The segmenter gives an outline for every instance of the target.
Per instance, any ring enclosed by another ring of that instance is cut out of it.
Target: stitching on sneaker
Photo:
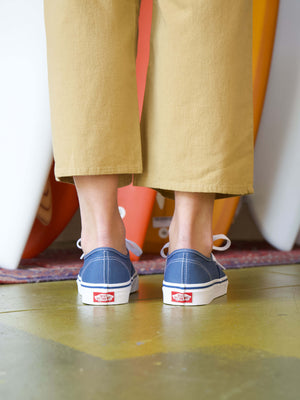
[[[175,263],[176,265],[178,261],[186,261],[190,264],[194,264],[201,267],[204,267],[202,263],[202,262],[192,260],[183,258],[179,258],[175,260],[168,261],[168,266],[169,266]]]
[[[184,282],[183,278],[184,280],[184,263],[183,265],[184,261],[184,257],[182,258],[181,269],[181,281]]]
[[[92,263],[96,261],[104,261],[107,259],[104,257],[99,257],[101,256],[97,257],[96,257],[91,260],[88,261],[84,267],[86,270],[86,266],[87,267]],[[117,261],[128,270],[126,263],[119,259],[120,258],[110,256],[107,258],[110,258],[112,260]]]
[[[104,258],[103,273],[103,282],[109,282],[104,278],[106,278],[106,274],[107,260],[107,253],[108,252],[104,251]]]
[[[184,279],[186,279],[182,282],[187,283],[188,273],[188,266],[187,257],[185,253],[183,256],[185,261],[184,262]]]

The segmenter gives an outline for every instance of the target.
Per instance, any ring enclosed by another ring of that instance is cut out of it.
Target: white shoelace
[[[223,251],[227,250],[230,246],[231,245],[231,241],[226,235],[222,234],[216,234],[218,235],[213,235],[213,241],[215,241],[219,239],[223,239],[226,240],[227,243],[223,246],[213,246],[213,250]],[[170,242],[167,242],[162,248],[160,252],[160,254],[163,258],[167,258],[167,256],[164,251],[165,249],[169,247]],[[216,259],[214,255],[212,253],[212,259],[223,269],[225,269]]]
[[[125,238],[126,248],[130,251],[135,255],[139,257],[143,252],[141,248],[134,242],[130,240],[126,239]],[[81,242],[81,238],[79,238],[76,243],[77,247],[82,250]],[[80,259],[83,259],[85,254],[83,252],[82,255],[81,254]]]

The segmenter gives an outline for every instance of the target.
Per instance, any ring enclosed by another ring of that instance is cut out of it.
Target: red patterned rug
[[[66,250],[48,249],[36,258],[30,259],[23,259],[18,269],[14,270],[7,270],[0,267],[0,284],[17,283],[30,283],[52,281],[69,280],[76,279],[83,262],[79,259],[81,252],[76,249],[72,250]],[[227,269],[236,269],[250,267],[295,264],[300,263],[300,246],[295,246],[292,251],[286,252],[276,250],[265,242],[256,242],[234,241],[230,249],[223,253],[215,251],[214,253],[220,263]],[[155,274],[159,274],[163,273],[164,269],[165,260],[156,254],[144,254],[139,261],[134,262],[134,266],[140,275]]]

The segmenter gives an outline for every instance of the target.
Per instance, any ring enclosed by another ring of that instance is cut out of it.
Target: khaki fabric
[[[44,0],[50,102],[56,179],[72,183],[72,177],[78,175],[120,174],[119,186],[128,185],[133,180],[134,185],[154,188],[169,198],[174,198],[174,191],[205,192],[216,193],[216,198],[253,193],[253,110],[252,87],[252,0],[153,0],[153,12],[150,43],[150,55],[142,115],[139,121],[135,62],[137,47],[140,0]]]

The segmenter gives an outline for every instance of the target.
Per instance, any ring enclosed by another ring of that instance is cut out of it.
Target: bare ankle
[[[82,229],[82,249],[85,254],[98,247],[112,247],[121,252],[127,254],[125,243],[125,228],[118,209],[117,199],[118,179],[118,175],[97,175],[95,176],[78,176],[74,178],[79,200]]]
[[[126,250],[125,240],[126,234],[124,225],[121,219],[113,224],[103,224],[102,226],[100,220],[97,225],[87,227],[82,231],[81,238],[82,249],[85,254],[96,248],[101,247],[111,247],[119,251],[124,254],[127,254],[127,248]]]
[[[205,256],[210,257],[213,245],[212,224],[213,207],[215,194],[175,192],[175,210],[169,230],[170,242],[169,253],[177,249],[188,248],[196,250]]]
[[[207,257],[210,257],[213,245],[213,241],[211,232],[209,228],[205,227],[201,228],[199,227],[189,227],[190,229],[186,227],[182,228],[182,227],[176,225],[175,221],[171,224],[169,232],[170,243],[169,248],[169,253],[175,250],[180,249],[187,248],[196,250]]]

